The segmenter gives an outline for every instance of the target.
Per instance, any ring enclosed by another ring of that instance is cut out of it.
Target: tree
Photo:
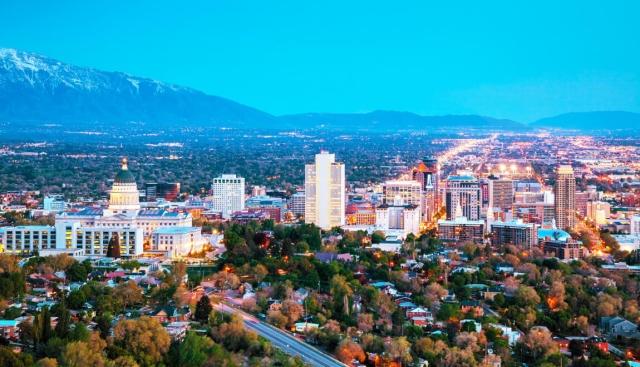
[[[50,313],[48,307],[44,307],[42,311],[34,317],[33,332],[34,344],[42,343],[46,343],[48,341],[52,334]]]
[[[18,256],[4,253],[0,253],[0,273],[13,273],[20,272],[20,268],[18,264]]]
[[[257,282],[262,282],[264,279],[269,273],[268,268],[261,264],[257,264],[254,268],[254,275]]]
[[[441,365],[445,367],[472,367],[477,365],[477,362],[472,351],[469,349],[461,349],[457,347],[453,347],[446,350],[443,360]]]
[[[110,335],[112,319],[112,317],[110,313],[103,313],[96,318],[97,327],[100,333],[101,337],[106,339],[108,335]]]
[[[389,343],[385,344],[385,351],[391,359],[395,360],[407,365],[413,361],[413,358],[411,354],[411,345],[408,340],[404,337],[398,337],[393,339]]]
[[[73,341],[88,341],[90,338],[91,334],[89,330],[85,324],[81,322],[80,322],[73,324],[76,326],[69,332],[68,336],[68,340]]]
[[[136,320],[122,320],[114,327],[113,336],[115,345],[130,352],[132,356],[141,366],[146,367],[154,366],[162,360],[169,349],[171,341],[170,336],[157,320],[146,316],[143,316]]]
[[[552,336],[548,329],[543,327],[534,327],[523,337],[519,341],[516,348],[519,354],[529,360],[537,361],[540,358],[545,357],[558,352],[558,345],[553,341]]]
[[[218,272],[212,276],[212,280],[216,287],[224,290],[229,289],[237,289],[240,285],[240,278],[235,274],[224,270],[219,272]]]
[[[58,363],[56,359],[52,358],[42,358],[36,362],[36,367],[58,367]]]
[[[358,316],[358,329],[363,332],[366,333],[372,330],[374,326],[374,322],[375,322],[372,314],[370,313],[360,313]]]
[[[560,281],[553,281],[553,282],[549,291],[547,299],[547,305],[551,311],[558,311],[566,309],[568,306],[565,300],[565,288],[564,284]]]
[[[71,266],[77,262],[73,257],[65,253],[57,255],[46,257],[46,262],[52,267],[54,271],[67,271]]]
[[[333,298],[334,306],[336,311],[346,315],[350,314],[350,307],[349,302],[353,292],[352,288],[350,286],[342,275],[334,275],[330,282],[330,292]]]
[[[337,347],[335,353],[337,358],[342,362],[349,365],[355,359],[362,363],[365,359],[365,354],[361,346],[354,342],[349,339],[344,339]]]
[[[137,304],[142,303],[143,299],[142,290],[134,281],[130,280],[115,287],[113,291],[113,297],[117,299],[123,306],[125,308]]]
[[[430,306],[435,303],[440,301],[444,297],[448,296],[448,290],[443,287],[438,283],[435,282],[428,285],[425,289],[425,299],[427,302],[427,306]]]
[[[194,333],[189,332],[183,341],[179,346],[178,351],[178,365],[186,367],[197,367],[204,366],[207,361],[213,352],[214,344],[213,340],[207,337],[200,336]]]
[[[449,348],[442,340],[434,340],[427,337],[424,337],[419,339],[413,344],[413,348],[417,356],[421,358],[426,359],[432,362],[436,356],[440,355]]]
[[[233,315],[229,322],[221,324],[216,330],[212,328],[212,335],[218,342],[222,343],[225,348],[231,351],[246,350],[253,344],[257,342],[258,338],[256,334],[245,329],[243,319],[238,315]]]
[[[139,364],[130,356],[118,356],[110,365],[113,367],[139,367]]]
[[[196,308],[194,316],[195,319],[200,322],[203,323],[207,321],[209,317],[209,315],[213,309],[209,298],[207,295],[203,295],[200,299],[196,305]]]
[[[172,273],[172,277],[175,284],[181,284],[187,274],[187,266],[186,262],[182,261],[177,261],[173,263]]]
[[[539,296],[533,287],[521,285],[518,288],[516,292],[515,299],[517,304],[524,307],[527,306],[535,306],[540,303],[540,298]]]
[[[289,319],[281,311],[277,310],[270,310],[267,314],[267,321],[275,326],[279,328],[284,328],[287,324]]]
[[[87,267],[83,264],[76,261],[69,268],[66,272],[66,274],[69,280],[74,281],[85,281],[87,280],[88,272]]]
[[[85,293],[80,290],[73,290],[68,294],[66,302],[71,309],[77,310],[82,308],[87,300]]]
[[[282,312],[287,318],[287,324],[290,325],[296,322],[302,317],[304,313],[304,309],[302,305],[298,303],[293,300],[285,300],[282,305]]]
[[[6,346],[0,345],[0,366],[5,367],[31,367],[33,363],[31,355],[26,353],[16,353],[10,348]]]
[[[377,244],[383,242],[386,238],[384,232],[380,231],[374,231],[371,236],[371,241],[373,244]]]
[[[63,304],[58,313],[59,314],[57,322],[55,329],[55,335],[61,338],[66,338],[69,332],[71,320],[71,315],[67,308]]]
[[[119,235],[115,232],[114,232],[111,237],[108,243],[107,252],[106,256],[112,258],[120,258],[121,254],[120,253],[120,244]]]
[[[605,293],[600,293],[597,298],[597,312],[599,316],[612,316],[618,314],[622,307],[622,301],[619,297],[610,295]]]
[[[105,361],[101,350],[96,350],[86,342],[77,341],[67,344],[61,356],[61,360],[64,367],[83,367],[88,366],[105,367]]]

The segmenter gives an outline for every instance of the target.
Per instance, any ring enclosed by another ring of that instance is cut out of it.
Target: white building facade
[[[212,186],[212,198],[213,210],[221,213],[223,219],[229,219],[234,212],[245,210],[245,179],[234,174],[224,174],[219,177],[213,179]]]
[[[144,244],[150,242],[154,231],[164,228],[189,228],[189,231],[196,231],[200,232],[200,228],[192,228],[192,216],[189,214],[161,209],[140,209],[139,194],[134,176],[128,169],[127,161],[123,160],[121,170],[116,174],[110,194],[109,204],[107,209],[91,207],[77,211],[61,213],[55,216],[55,226],[25,226],[0,228],[0,252],[26,254],[43,251],[67,251],[74,254],[81,250],[84,256],[92,256],[99,257],[106,256],[110,238],[117,237],[120,245],[120,257],[133,257],[141,255],[145,251]],[[151,246],[148,251],[164,251]]]
[[[314,224],[324,229],[329,229],[336,226],[343,226],[345,223],[345,203],[346,199],[345,190],[345,169],[344,164],[335,162],[335,155],[322,150],[320,153],[315,155],[315,163],[305,165],[305,222]]]

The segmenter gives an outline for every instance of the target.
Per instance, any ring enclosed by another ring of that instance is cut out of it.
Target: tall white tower
[[[306,164],[305,169],[305,222],[314,224],[324,229],[329,229],[336,226],[341,226],[345,224],[345,169],[344,164],[335,162],[335,155],[331,154],[326,151],[322,151],[315,155],[315,164]]]
[[[576,189],[576,182],[572,166],[568,165],[561,165],[557,168],[556,175],[556,182],[554,187],[555,201],[555,218],[557,227],[561,229],[573,228],[576,224],[576,201],[575,197]]]
[[[221,213],[223,218],[229,219],[234,212],[241,211],[245,209],[245,179],[242,177],[238,177],[234,174],[224,174],[219,177],[213,179],[212,185],[213,201],[213,210]]]

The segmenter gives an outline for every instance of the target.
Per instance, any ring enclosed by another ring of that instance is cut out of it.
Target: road
[[[312,366],[325,367],[345,367],[347,366],[331,356],[294,337],[288,333],[272,326],[267,323],[260,320],[253,316],[238,309],[224,304],[220,303],[213,305],[215,309],[222,312],[236,314],[242,317],[246,328],[255,332],[289,355],[301,357],[304,362]]]

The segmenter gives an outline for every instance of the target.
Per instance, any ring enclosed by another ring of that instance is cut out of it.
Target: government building
[[[113,237],[119,244],[121,257],[135,257],[146,253],[170,257],[178,257],[201,251],[206,241],[202,236],[200,228],[193,227],[191,214],[161,209],[141,209],[138,190],[134,175],[128,169],[127,159],[123,159],[121,168],[116,174],[109,198],[108,208],[87,208],[77,211],[63,212],[55,216],[55,226],[21,226],[0,228],[0,252],[6,252],[26,255],[36,253],[43,255],[65,252],[76,256],[97,257],[106,256],[109,243]]]

